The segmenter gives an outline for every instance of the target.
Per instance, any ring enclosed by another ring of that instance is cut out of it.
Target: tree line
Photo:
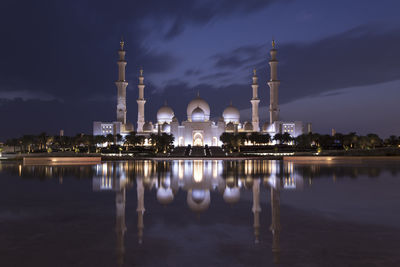
[[[13,147],[14,152],[18,151],[22,153],[43,152],[67,151],[95,153],[96,152],[101,152],[102,147],[105,149],[116,151],[127,151],[136,147],[143,147],[147,141],[150,147],[152,147],[156,153],[161,152],[168,152],[173,143],[174,139],[172,135],[164,133],[160,134],[151,134],[148,139],[145,136],[139,135],[135,132],[131,132],[123,138],[123,136],[119,134],[109,134],[105,136],[101,135],[79,134],[72,136],[67,136],[49,135],[44,132],[37,135],[24,135],[18,138],[8,139],[5,143],[6,146]]]
[[[332,136],[332,135],[313,133],[302,134],[294,138],[288,133],[279,133],[272,136],[270,134],[266,133],[253,132],[249,134],[247,133],[228,133],[226,132],[221,135],[220,139],[224,146],[231,150],[234,149],[240,151],[241,146],[246,145],[253,145],[258,146],[260,145],[269,146],[273,145],[273,140],[275,146],[280,145],[291,145],[295,148],[300,149],[309,149],[313,148],[326,149],[342,149],[346,150],[351,149],[374,149],[380,147],[400,147],[400,137],[393,135],[386,139],[382,139],[376,134],[358,135],[354,132],[346,134],[337,133]]]
[[[85,151],[90,153],[99,152],[101,148],[112,150],[128,151],[140,147],[148,146],[153,149],[155,153],[165,153],[169,152],[173,145],[174,139],[174,135],[165,133],[159,134],[152,134],[148,137],[132,132],[124,137],[119,134],[114,135],[110,134],[105,136],[99,135],[78,134],[74,136],[67,136],[49,135],[44,132],[37,135],[24,135],[18,138],[13,138],[6,141],[5,145],[14,148],[14,152],[19,151],[23,153],[35,152],[70,151],[81,152]],[[251,132],[253,133],[229,133],[225,132],[219,137],[224,146],[230,150],[239,150],[243,145],[264,146],[292,146],[297,149],[342,149],[346,150],[353,149],[373,149],[381,147],[400,147],[400,137],[393,135],[385,139],[380,138],[377,134],[358,135],[354,132],[346,134],[337,133],[333,136],[314,133],[303,134],[294,138],[289,133],[277,134],[273,136],[267,133]]]

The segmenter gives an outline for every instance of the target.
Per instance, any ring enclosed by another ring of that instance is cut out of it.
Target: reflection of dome
[[[166,122],[165,121],[162,125],[162,132],[170,132],[170,125]]]
[[[239,201],[240,197],[240,189],[237,187],[232,188],[226,187],[224,191],[223,198],[226,203],[233,204]]]
[[[197,189],[190,189],[187,194],[187,203],[189,207],[192,211],[196,211],[199,212],[207,210],[210,204],[210,194],[209,190]]]
[[[191,116],[192,116],[192,121],[195,122],[205,121],[205,114],[203,110],[199,107],[198,107],[194,109]]]
[[[198,96],[189,103],[187,107],[187,114],[188,120],[192,120],[192,113],[195,109],[199,107],[200,108],[203,110],[205,118],[205,120],[209,120],[210,116],[210,108],[207,102]]]
[[[248,122],[245,122],[244,125],[244,130],[247,131],[253,131],[253,127],[252,123]]]
[[[171,188],[167,188],[159,187],[157,190],[157,199],[159,203],[165,205],[169,204],[173,201],[174,197],[173,193]]]
[[[226,126],[226,131],[234,131],[235,129],[235,125],[231,122],[229,122]]]
[[[267,122],[266,121],[263,125],[262,129],[263,131],[267,131],[269,127],[270,124]]]
[[[222,115],[224,119],[225,123],[233,122],[234,123],[239,123],[240,118],[240,114],[238,109],[231,104],[223,111],[223,115]]]
[[[146,132],[151,132],[153,128],[152,122],[146,122],[143,126],[143,131]]]
[[[158,123],[162,123],[166,122],[169,123],[171,122],[173,117],[174,117],[174,113],[172,109],[172,108],[168,107],[170,106],[164,105],[158,110],[157,115],[157,119]]]

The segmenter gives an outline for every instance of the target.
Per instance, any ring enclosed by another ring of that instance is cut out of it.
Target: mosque
[[[256,132],[267,133],[273,136],[278,133],[289,133],[292,137],[296,137],[307,131],[311,132],[311,124],[305,124],[300,121],[288,122],[280,121],[279,116],[278,93],[280,82],[277,75],[278,60],[277,59],[277,51],[274,40],[270,52],[270,79],[268,83],[270,90],[269,122],[264,123],[260,128],[259,114],[258,79],[255,68],[253,71],[252,84],[252,97],[250,101],[252,109],[252,120],[243,122],[240,119],[240,113],[238,109],[231,104],[224,110],[221,117],[215,122],[210,118],[211,112],[209,104],[198,93],[196,97],[187,104],[187,118],[180,123],[174,113],[173,109],[166,104],[159,109],[157,113],[157,121],[154,123],[150,121],[145,121],[145,108],[146,100],[144,97],[144,90],[145,86],[144,82],[143,69],[139,72],[138,97],[137,101],[138,107],[137,126],[136,131],[138,135],[148,136],[152,133],[166,133],[171,134],[175,137],[174,146],[221,146],[220,136],[225,132],[232,133],[237,133],[242,132],[247,133]],[[95,121],[93,124],[93,135],[121,134],[123,136],[134,130],[133,123],[127,122],[126,89],[128,83],[125,78],[125,68],[127,63],[125,59],[124,41],[120,41],[120,45],[118,65],[118,79],[115,83],[118,91],[117,110],[117,120],[113,122],[105,122]]]

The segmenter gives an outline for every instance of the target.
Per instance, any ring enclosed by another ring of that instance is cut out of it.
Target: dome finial
[[[253,71],[253,75],[256,76],[256,68],[254,68]]]
[[[200,97],[200,93],[198,89],[197,93],[197,97]]]
[[[272,48],[275,49],[276,43],[274,39],[272,39]]]
[[[123,37],[121,34],[120,46],[120,50],[123,51],[124,49],[124,42]]]
[[[140,76],[143,76],[143,67],[140,67]]]
[[[230,106],[234,105],[233,104],[231,99],[230,102]]]

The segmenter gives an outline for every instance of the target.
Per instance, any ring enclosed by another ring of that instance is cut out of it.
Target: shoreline
[[[351,155],[347,156],[323,155],[295,155],[291,156],[281,155],[271,156],[273,155],[263,156],[243,156],[241,155],[221,157],[179,157],[157,156],[119,156],[113,155],[89,154],[74,155],[72,154],[49,154],[33,154],[17,155],[13,157],[4,157],[0,158],[0,162],[23,162],[27,161],[38,162],[43,158],[43,162],[48,162],[52,160],[57,162],[62,161],[73,162],[74,164],[87,163],[93,159],[93,162],[114,161],[131,161],[150,160],[159,161],[182,160],[281,160],[298,164],[323,163],[343,163],[351,161],[353,163],[357,162],[360,163],[371,160],[376,161],[400,161],[400,156],[373,155],[369,156],[355,156]],[[80,157],[83,161],[79,160]]]

